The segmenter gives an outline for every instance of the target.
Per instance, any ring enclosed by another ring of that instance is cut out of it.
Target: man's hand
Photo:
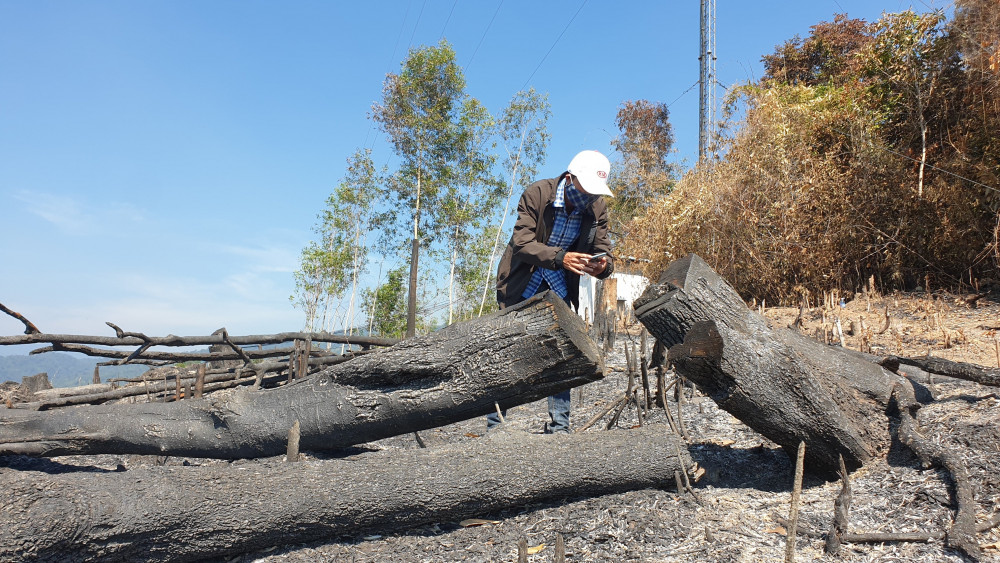
[[[602,257],[594,261],[590,261],[591,255],[583,253],[573,252],[566,252],[563,258],[563,268],[578,275],[588,274],[594,276],[601,274],[605,269],[607,265],[607,257]]]

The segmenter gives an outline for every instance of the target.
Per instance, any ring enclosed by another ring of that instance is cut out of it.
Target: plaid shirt
[[[582,217],[582,213],[579,205],[575,206],[572,213],[567,213],[565,203],[565,189],[576,189],[564,179],[558,186],[553,204],[555,213],[553,227],[546,244],[550,246],[557,246],[567,251],[579,235]],[[539,267],[533,274],[522,296],[524,298],[530,297],[537,293],[543,280],[548,284],[549,288],[556,292],[561,298],[566,299],[568,294],[564,269],[553,270]]]

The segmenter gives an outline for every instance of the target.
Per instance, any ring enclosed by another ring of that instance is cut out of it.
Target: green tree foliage
[[[496,130],[506,157],[502,160],[503,175],[507,180],[506,200],[502,211],[496,210],[490,215],[495,218],[489,229],[494,234],[488,258],[480,262],[481,272],[478,276],[481,292],[478,311],[479,315],[494,309],[496,305],[490,296],[496,261],[501,251],[502,224],[511,213],[511,206],[517,187],[525,188],[534,180],[540,166],[545,160],[550,135],[547,130],[547,123],[551,113],[551,108],[546,96],[531,88],[527,91],[518,91],[501,113]],[[484,245],[489,241],[489,237],[480,239]],[[471,279],[473,275],[471,270],[465,279]],[[469,268],[476,267],[470,263]]]
[[[471,254],[482,254],[482,249],[475,246],[482,241],[477,237],[486,227],[490,214],[499,204],[503,195],[503,183],[493,172],[496,161],[491,141],[495,124],[488,111],[476,99],[469,99],[465,103],[459,126],[460,143],[465,149],[456,168],[457,179],[448,185],[443,195],[438,220],[446,232],[445,243],[449,265],[448,290],[448,324],[455,321],[456,306],[470,298],[467,287],[456,278],[461,275],[459,261]]]
[[[517,93],[496,119],[478,100],[465,93],[465,80],[450,44],[442,40],[437,46],[412,48],[397,74],[386,76],[381,101],[373,105],[371,117],[388,138],[400,162],[396,170],[376,172],[368,152],[353,157],[344,185],[331,196],[317,231],[322,237],[304,249],[297,280],[296,304],[305,310],[310,326],[325,324],[325,304],[344,295],[347,286],[354,295],[373,243],[365,236],[371,232],[382,252],[403,260],[413,249],[408,287],[412,300],[413,326],[430,327],[430,316],[447,308],[449,322],[494,308],[490,291],[501,231],[516,187],[532,181],[544,157],[549,137],[545,127],[550,113],[546,97],[532,90]],[[435,260],[433,268],[416,269],[419,255]],[[385,311],[366,310],[372,318],[387,318]],[[377,302],[371,289],[367,291],[368,307]],[[418,288],[421,302],[433,303],[416,307]],[[348,305],[346,317],[350,317],[354,305]],[[446,293],[447,302],[441,305],[441,293]],[[448,268],[446,279],[438,266]]]
[[[373,105],[372,117],[389,139],[402,163],[390,186],[389,194],[400,210],[405,211],[407,222],[413,225],[415,237],[431,238],[440,231],[435,221],[439,192],[454,179],[456,164],[463,155],[462,136],[459,130],[460,112],[466,99],[464,75],[455,60],[454,49],[444,40],[437,46],[412,49],[403,63],[399,74],[388,74],[383,85],[382,102]]]
[[[406,328],[406,288],[404,267],[389,271],[386,282],[380,284],[374,289],[367,288],[362,291],[362,306],[369,318],[369,334],[392,338],[403,338]]]
[[[926,283],[954,286],[971,276],[997,279],[998,166],[988,147],[996,146],[996,128],[987,134],[982,124],[996,124],[999,114],[986,72],[997,45],[997,18],[983,15],[996,7],[974,0],[957,3],[955,22],[948,26],[942,14],[889,13],[873,24],[842,18],[815,26],[809,38],[787,42],[764,59],[767,74],[759,83],[738,88],[728,99],[730,113],[743,116],[724,136],[725,156],[711,167],[699,167],[683,177],[671,194],[634,222],[627,246],[640,256],[655,248],[650,274],[655,276],[668,260],[692,251],[700,253],[743,292],[773,302],[796,300],[802,293],[831,289],[858,290],[872,277],[886,287],[909,288]]]
[[[454,49],[443,39],[438,45],[411,49],[398,74],[389,74],[384,82],[382,102],[373,106],[372,117],[386,134],[402,162],[389,187],[393,212],[405,212],[400,219],[412,224],[414,248],[419,248],[418,242],[432,244],[440,236],[446,237],[453,256],[468,240],[463,226],[477,211],[476,207],[487,203],[490,199],[489,191],[495,184],[490,177],[491,159],[483,148],[492,121],[480,103],[466,94],[464,73],[456,63]],[[415,304],[418,252],[414,251],[411,262],[409,311],[415,315]],[[487,191],[481,192],[471,189],[472,185]],[[408,333],[414,330],[411,322]]]
[[[368,238],[369,231],[380,224],[373,205],[379,199],[381,179],[371,159],[370,150],[357,151],[348,161],[347,174],[327,200],[326,205],[319,215],[319,223],[314,229],[320,242],[312,241],[301,253],[299,270],[295,272],[296,290],[293,303],[304,310],[306,317],[306,328],[310,330],[330,329],[332,301],[343,297],[350,291],[347,308],[343,313],[342,325],[349,332],[352,328],[360,276],[365,272],[370,248]]]
[[[325,322],[320,315],[322,305],[327,302],[327,298],[343,292],[344,267],[346,263],[345,254],[337,249],[332,253],[327,251],[327,247],[322,246],[314,241],[310,241],[300,254],[300,267],[294,274],[296,293],[290,298],[294,306],[303,310],[305,314],[305,329],[312,331],[323,330]],[[337,243],[335,239],[326,241],[332,244]]]
[[[620,163],[609,182],[615,197],[610,200],[609,227],[612,237],[619,239],[629,221],[647,209],[649,205],[667,195],[675,183],[674,166],[667,161],[674,142],[672,127],[669,121],[669,112],[666,104],[640,100],[624,102],[619,108],[616,119],[620,134],[611,143],[620,156]]]

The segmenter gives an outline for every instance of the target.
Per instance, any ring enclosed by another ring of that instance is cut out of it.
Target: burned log
[[[491,431],[486,437],[436,448],[369,452],[338,460],[284,463],[269,461],[184,467],[152,467],[121,472],[86,471],[58,474],[0,469],[0,561],[182,561],[223,558],[272,547],[364,533],[391,531],[424,523],[453,521],[553,498],[590,496],[669,485],[675,472],[689,472],[694,464],[676,435],[665,434],[661,428],[649,427],[632,431],[563,435],[533,435],[504,430]]]
[[[973,382],[983,385],[996,387],[1000,386],[1000,369],[991,368],[963,362],[957,362],[935,357],[917,358],[906,358],[894,356],[886,356],[875,359],[882,366],[894,371],[899,370],[901,366],[909,366],[918,370],[925,375],[930,374],[942,375]]]
[[[225,397],[214,396],[171,403],[111,404],[38,412],[0,409],[0,454],[55,455],[104,453],[170,455],[234,459],[273,456],[285,452],[288,431],[296,421],[300,422],[302,450],[329,450],[452,423],[492,412],[498,402],[502,409],[533,401],[603,377],[603,364],[582,320],[551,292],[488,316],[464,322],[325,369],[317,375],[270,390],[239,390]]]
[[[895,384],[911,385],[904,378],[889,372],[859,354],[824,345],[789,329],[770,329],[762,316],[748,309],[736,291],[695,254],[671,263],[657,284],[651,285],[634,305],[637,318],[669,351],[669,357],[678,373],[691,380],[721,407],[794,455],[800,441],[806,442],[806,468],[831,475],[837,473],[839,454],[851,470],[888,451],[891,439],[885,413]]]

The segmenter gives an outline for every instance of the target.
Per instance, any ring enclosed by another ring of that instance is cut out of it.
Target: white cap
[[[610,163],[607,157],[595,150],[586,150],[577,154],[569,164],[567,171],[578,178],[581,185],[579,187],[587,194],[614,197],[607,185],[610,168]]]

